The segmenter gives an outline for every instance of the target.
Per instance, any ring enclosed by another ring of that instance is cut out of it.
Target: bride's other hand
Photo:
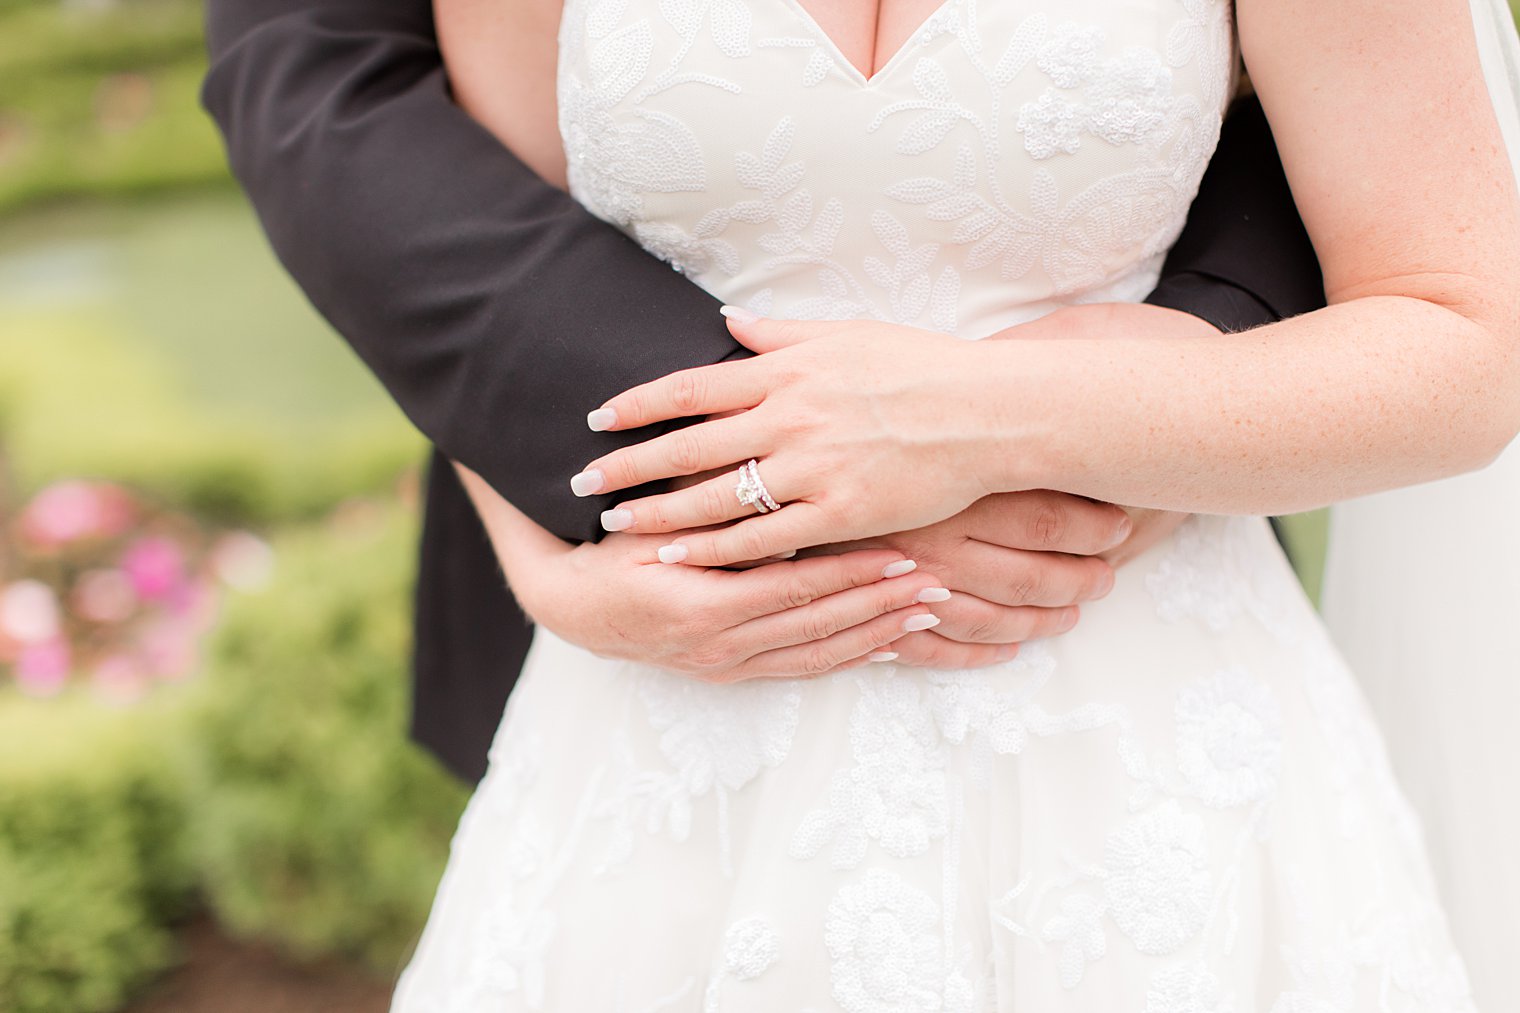
[[[936,622],[929,606],[918,600],[923,591],[941,587],[935,576],[890,548],[872,548],[821,557],[774,562],[744,571],[661,566],[656,558],[660,537],[613,534],[597,544],[568,545],[513,508],[475,474],[456,466],[483,520],[515,596],[533,620],[568,641],[597,654],[651,664],[711,682],[731,682],[757,677],[812,676],[854,667],[890,651],[889,643]]]

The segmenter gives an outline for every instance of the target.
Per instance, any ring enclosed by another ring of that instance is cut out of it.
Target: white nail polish
[[[945,588],[925,588],[919,592],[914,600],[919,603],[932,603],[943,602],[949,600],[951,596],[950,590]]]
[[[798,554],[798,550],[789,550],[785,552],[776,554],[770,558],[773,558],[779,560],[787,560],[793,558]]]
[[[760,319],[759,315],[743,307],[731,305],[724,305],[720,307],[720,314],[741,323],[750,323]]]
[[[918,566],[915,560],[902,560],[890,564],[885,567],[882,572],[883,578],[891,578],[903,575],[913,571]]]
[[[630,510],[620,508],[604,511],[601,515],[601,523],[604,529],[609,532],[616,532],[626,530],[634,524],[634,517]]]
[[[572,476],[570,484],[572,491],[576,496],[581,497],[592,495],[600,491],[606,482],[603,472],[599,469],[590,469]]]
[[[911,617],[903,623],[904,632],[916,632],[929,629],[939,624],[941,620],[937,616],[926,614]]]
[[[588,413],[587,418],[588,427],[593,431],[601,432],[609,429],[616,424],[617,418],[615,410],[610,408],[599,408]]]
[[[659,548],[657,554],[658,558],[662,563],[673,564],[682,562],[687,558],[688,550],[684,545],[676,544],[671,544]]]
[[[888,662],[894,660],[899,656],[898,652],[885,651],[883,652],[875,652],[868,655],[867,660],[873,662]]]

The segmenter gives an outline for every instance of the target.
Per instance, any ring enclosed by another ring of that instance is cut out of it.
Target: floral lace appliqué
[[[1110,835],[1105,853],[1105,893],[1114,922],[1142,953],[1160,955],[1174,952],[1202,928],[1208,913],[1212,881],[1202,821],[1194,814],[1184,812],[1175,800],[1168,800],[1156,808],[1133,819]]]
[[[1251,525],[1261,524],[1259,519],[1197,515],[1188,519],[1178,531],[1169,550],[1145,581],[1156,602],[1157,614],[1169,623],[1195,618],[1216,634],[1229,630],[1239,617],[1250,616],[1280,640],[1289,644],[1297,637],[1299,627],[1290,617],[1290,607],[1285,587],[1276,574],[1265,572],[1251,542]]]
[[[1193,682],[1180,691],[1175,708],[1177,765],[1189,791],[1208,805],[1222,808],[1246,805],[1269,798],[1276,790],[1282,751],[1280,711],[1271,689],[1237,666]]]
[[[1046,160],[1060,153],[1073,154],[1080,149],[1084,135],[1093,135],[1111,144],[1160,144],[1166,139],[1178,100],[1171,92],[1171,73],[1154,51],[1133,47],[1110,59],[1102,57],[1104,33],[1099,28],[1068,23],[1058,26],[1038,49],[1036,64],[1051,80],[1054,85],[1020,107],[1016,128],[1024,135],[1025,150],[1035,159]]]
[[[834,999],[846,1013],[919,1013],[928,1009],[949,1013],[973,1013],[973,988],[964,976],[946,965],[942,949],[938,907],[929,895],[890,871],[871,867],[858,882],[844,886],[829,904],[824,940],[832,961],[831,976]]]
[[[810,858],[832,842],[834,866],[852,869],[864,859],[870,841],[875,840],[886,855],[908,857],[923,854],[932,840],[944,837],[947,827],[947,791],[938,731],[930,713],[922,704],[917,680],[888,678],[860,680],[859,699],[851,715],[849,734],[854,765],[835,772],[828,789],[828,806],[806,814],[793,837],[791,852],[797,858]]]

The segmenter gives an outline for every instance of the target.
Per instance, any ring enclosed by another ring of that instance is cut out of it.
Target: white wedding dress
[[[586,653],[541,629],[492,749],[491,767],[462,820],[431,918],[393,1001],[396,1013],[546,1010],[562,1013],[983,1013],[1400,1013],[1472,1010],[1463,969],[1436,903],[1420,838],[1363,701],[1262,519],[1197,518],[1121,572],[1116,589],[1067,636],[1027,645],[1015,662],[973,671],[931,671],[885,664],[811,681],[767,680],[723,687]],[[574,196],[726,301],[779,317],[886,318],[977,338],[1073,301],[1139,300],[1151,289],[1213,151],[1235,68],[1231,10],[1222,0],[948,0],[873,78],[864,79],[792,0],[566,0],[560,39],[559,117]]]

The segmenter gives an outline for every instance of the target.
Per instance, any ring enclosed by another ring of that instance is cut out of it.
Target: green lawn
[[[153,490],[166,499],[228,521],[263,522],[318,513],[350,494],[385,487],[406,464],[420,458],[421,442],[362,365],[307,304],[278,266],[243,201],[230,193],[122,204],[49,207],[0,221],[0,436],[23,489],[69,474],[110,477]]]

